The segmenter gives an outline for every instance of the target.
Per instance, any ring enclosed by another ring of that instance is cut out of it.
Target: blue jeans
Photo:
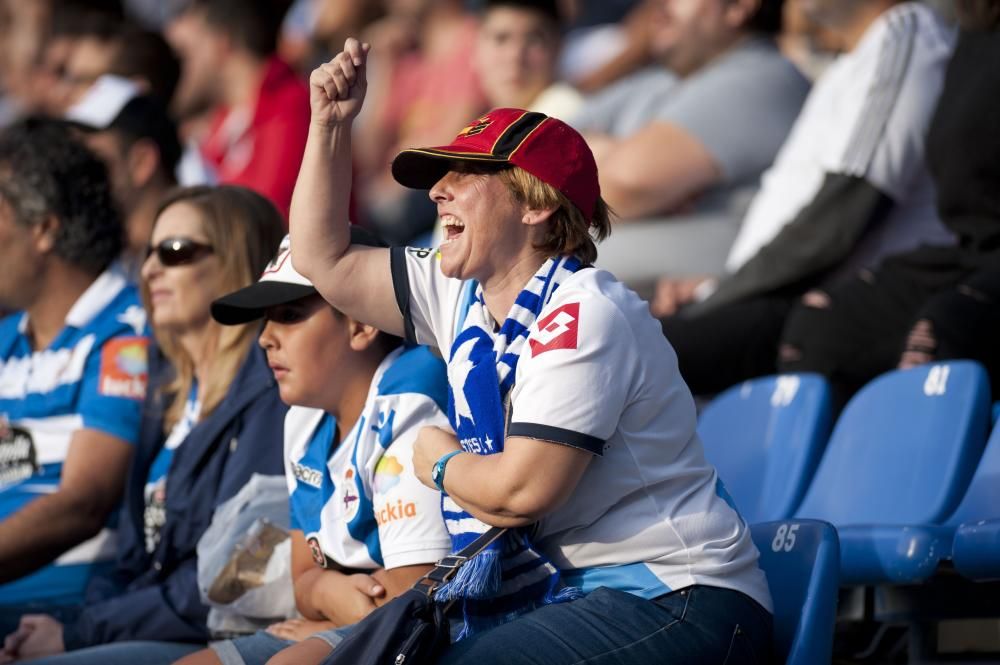
[[[48,614],[63,623],[73,622],[77,618],[82,609],[80,605],[69,606],[40,603],[30,603],[18,605],[0,605],[0,643],[4,637],[17,629],[19,625],[21,616],[28,614]]]
[[[597,589],[580,600],[543,607],[501,626],[472,636],[448,648],[438,665],[468,664],[483,665],[527,664],[548,665],[586,664],[591,665],[620,665],[717,663],[723,665],[763,664],[771,662],[773,631],[772,615],[746,595],[730,590],[705,586],[694,586],[650,600],[603,587]]]
[[[209,645],[223,665],[265,665],[269,659],[287,647],[292,646],[295,642],[277,637],[261,629],[254,634],[223,641],[213,643]],[[353,626],[349,625],[315,633],[312,638],[321,639],[333,648],[349,633]]]
[[[32,665],[134,665],[140,663],[144,665],[168,665],[192,653],[204,649],[205,645],[168,642],[142,641],[114,643],[86,648],[58,655],[31,661]]]

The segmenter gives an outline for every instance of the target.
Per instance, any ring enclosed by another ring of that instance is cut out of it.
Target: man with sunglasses
[[[0,263],[5,269],[0,285],[0,307],[18,312],[0,321],[0,635],[13,630],[20,616],[42,610],[66,619],[80,602],[89,579],[113,558],[115,533],[108,519],[118,501],[139,428],[141,403],[146,391],[147,345],[145,314],[137,293],[114,263],[121,250],[123,235],[104,166],[58,122],[28,119],[8,129],[0,138]]]

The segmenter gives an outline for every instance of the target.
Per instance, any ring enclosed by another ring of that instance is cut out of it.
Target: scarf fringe
[[[435,594],[435,599],[442,602],[462,598],[483,599],[495,596],[500,591],[502,578],[502,567],[501,552],[496,549],[486,549],[464,563],[459,569],[454,578],[437,590]]]

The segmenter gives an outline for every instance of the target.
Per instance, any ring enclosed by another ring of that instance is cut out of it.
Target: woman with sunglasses
[[[254,474],[282,475],[282,424],[286,410],[263,352],[255,343],[260,327],[257,322],[224,327],[211,318],[210,303],[221,296],[254,283],[278,247],[283,234],[283,219],[270,202],[252,191],[234,186],[180,188],[161,203],[153,228],[148,257],[142,268],[142,291],[159,353],[151,353],[150,388],[143,411],[140,440],[128,481],[120,524],[117,568],[109,579],[89,589],[88,602],[76,621],[64,625],[49,617],[36,616],[19,631],[19,658],[50,656],[37,662],[69,664],[169,663],[203,647],[209,637],[206,624],[208,609],[201,601],[197,583],[196,545],[218,505],[235,495]]]

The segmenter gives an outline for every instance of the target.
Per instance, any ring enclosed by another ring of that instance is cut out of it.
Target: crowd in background
[[[820,372],[830,380],[840,407],[869,380],[891,369],[958,357],[982,361],[1000,395],[1000,160],[1000,3],[993,0],[269,0],[0,0],[0,295],[0,446],[0,633],[13,635],[0,661],[164,635],[178,643],[205,644],[208,610],[195,592],[196,546],[214,511],[257,474],[281,475],[286,395],[277,393],[256,319],[229,327],[213,318],[212,301],[256,282],[283,237],[310,125],[309,73],[355,36],[370,45],[366,106],[354,126],[350,219],[393,245],[434,246],[443,237],[434,203],[425,192],[401,187],[389,172],[392,158],[404,147],[446,145],[471,119],[497,108],[519,108],[560,118],[581,132],[595,156],[603,196],[613,210],[613,229],[595,261],[648,299],[693,394],[710,396],[746,379],[778,372]],[[113,572],[104,586],[85,588],[97,568]],[[325,628],[350,623],[362,614],[348,612]],[[162,653],[165,663],[191,652],[184,648]],[[393,347],[378,347],[372,374]],[[358,568],[389,568],[375,556]],[[342,405],[308,403],[331,414]],[[289,644],[305,634],[288,628]]]

